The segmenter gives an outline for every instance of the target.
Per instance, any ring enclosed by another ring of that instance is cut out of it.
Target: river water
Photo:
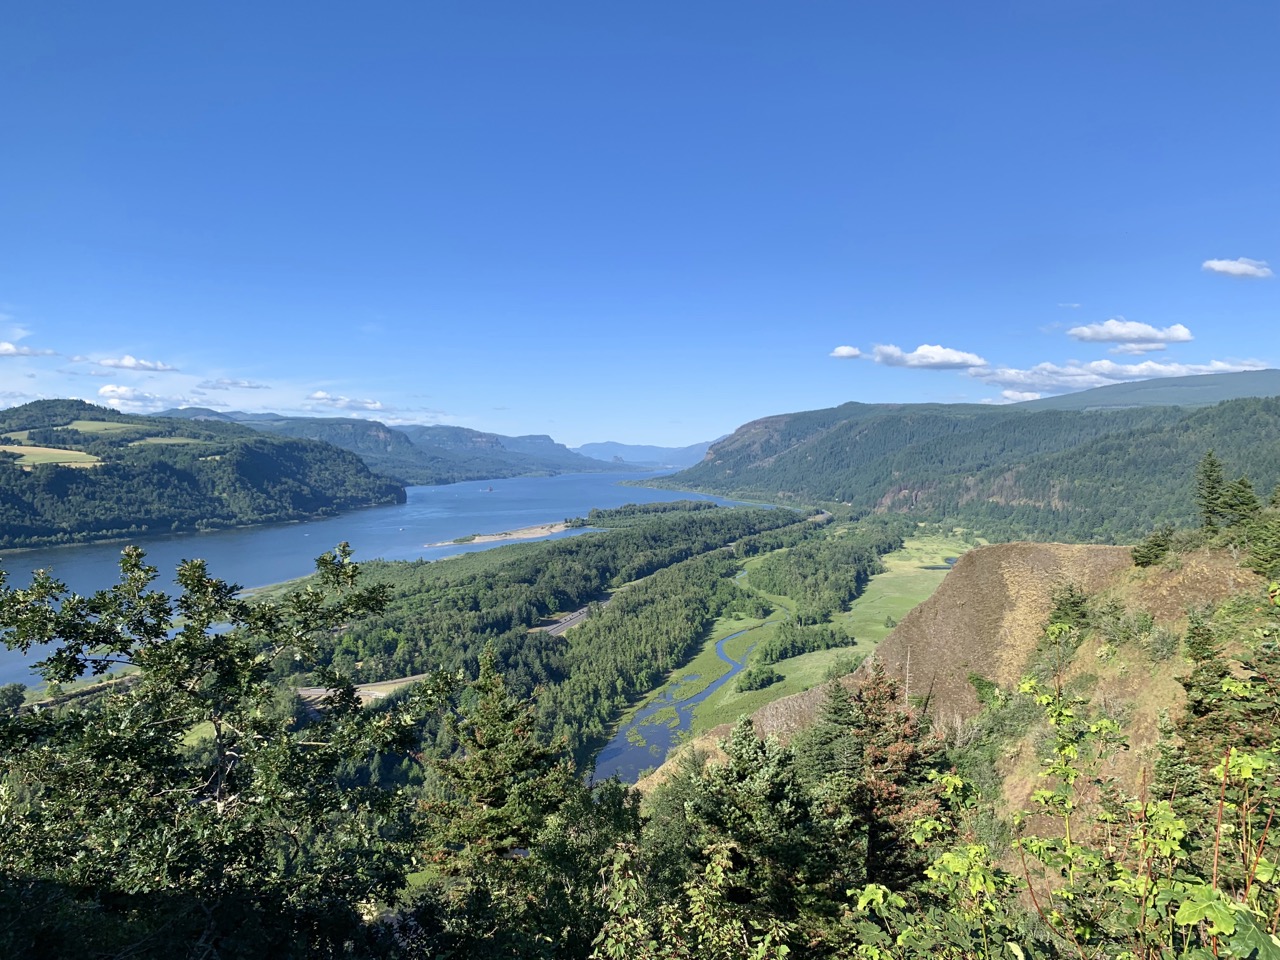
[[[432,560],[501,544],[454,544],[438,547],[427,546],[475,534],[497,533],[586,515],[590,509],[682,499],[734,502],[707,495],[620,485],[621,481],[658,476],[649,472],[630,474],[581,474],[542,478],[516,478],[435,486],[408,487],[407,503],[358,510],[322,520],[136,539],[146,551],[148,562],[160,569],[159,585],[169,588],[178,562],[196,557],[207,561],[210,574],[245,587],[261,586],[307,575],[314,570],[314,558],[344,540],[352,544],[356,559]],[[12,586],[26,586],[34,569],[48,569],[74,591],[84,594],[116,583],[122,542],[25,550],[7,550],[0,554],[0,563]],[[0,683],[38,681],[21,654],[0,646]],[[575,535],[572,530],[553,537]]]
[[[726,644],[750,631],[744,630],[722,638],[716,645],[716,654],[729,668],[726,673],[692,696],[682,697],[680,688],[700,679],[696,674],[671,683],[618,730],[596,759],[593,779],[600,781],[616,775],[623,783],[634,784],[643,772],[662,763],[682,734],[691,728],[694,708],[735,678],[745,668],[750,650],[739,661],[726,653]],[[671,723],[673,710],[675,723]]]

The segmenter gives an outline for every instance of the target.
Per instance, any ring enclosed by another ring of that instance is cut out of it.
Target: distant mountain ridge
[[[1045,409],[1033,405],[848,404],[826,409],[767,417],[748,423],[712,447],[705,461],[654,484],[789,503],[842,504],[856,513],[905,512],[926,520],[951,520],[1001,538],[1062,539],[1104,542],[1132,540],[1164,521],[1189,523],[1194,519],[1193,476],[1197,461],[1212,448],[1232,476],[1247,475],[1265,499],[1280,479],[1280,398],[1280,371],[1257,371],[1254,375],[1226,374],[1122,385],[1069,396],[1074,409]],[[1240,391],[1267,391],[1262,398],[1239,398]]]
[[[545,435],[510,437],[447,425],[387,425],[379,421],[361,418],[287,417],[275,413],[252,414],[239,411],[219,412],[197,406],[164,411],[156,416],[196,420],[235,422],[261,432],[290,437],[320,440],[357,454],[371,470],[406,484],[436,484],[520,476],[552,476],[567,473],[608,472],[625,468],[577,454]]]
[[[1031,410],[1078,410],[1091,411],[1140,406],[1169,406],[1198,407],[1211,405],[1227,400],[1255,397],[1280,396],[1280,370],[1266,369],[1231,373],[1162,378],[1106,385],[1079,392],[1022,402],[1014,406]]]
[[[643,467],[664,468],[678,468],[692,466],[704,458],[713,441],[707,441],[683,447],[668,447],[607,442],[588,443],[572,449],[577,453],[599,460],[613,462],[623,462]]]

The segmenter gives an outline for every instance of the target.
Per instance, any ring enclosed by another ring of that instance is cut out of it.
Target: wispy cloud
[[[1188,342],[1194,339],[1189,328],[1181,324],[1174,324],[1164,328],[1158,328],[1146,323],[1130,321],[1121,317],[1110,319],[1104,322],[1074,327],[1066,332],[1077,341],[1115,344],[1110,353],[1137,355],[1165,349],[1168,344]]]
[[[1138,363],[1123,364],[1108,359],[1088,362],[1070,361],[1064,364],[1043,363],[1024,369],[1009,367],[978,367],[969,371],[971,375],[987,383],[1023,392],[1064,393],[1122,382],[1159,378],[1266,369],[1264,361],[1251,360],[1225,361],[1216,360],[1201,364],[1189,364],[1148,360]]]
[[[1206,271],[1235,277],[1252,278],[1269,278],[1274,275],[1267,261],[1241,257],[1234,260],[1220,259],[1211,259],[1203,262],[1202,269]]]
[[[1078,309],[1082,307],[1082,303],[1068,302],[1060,302],[1056,305],[1061,308]]]
[[[54,355],[54,351],[46,349],[37,349],[18,345],[12,342],[6,341],[0,341],[0,357],[16,357],[45,356]]]
[[[831,357],[845,359],[852,359],[862,357],[862,351],[857,347],[845,345],[841,345],[834,348],[829,355]]]
[[[381,411],[387,408],[379,401],[371,399],[358,399],[337,395],[330,394],[325,391],[315,391],[306,398],[314,404],[344,410]]]
[[[176,371],[177,368],[162,362],[140,359],[128,354],[118,358],[106,358],[93,361],[101,366],[127,370],[162,372]]]
[[[238,380],[226,378],[219,378],[200,382],[196,389],[213,390],[252,389],[270,389],[270,385],[246,380]]]
[[[905,352],[894,344],[874,346],[874,358],[876,362],[890,366],[932,369],[960,369],[985,366],[988,362],[976,354],[937,345],[922,344],[913,351]]]
[[[8,340],[17,342],[31,335],[31,330],[17,321],[11,314],[0,312],[0,330],[3,330],[3,337]]]

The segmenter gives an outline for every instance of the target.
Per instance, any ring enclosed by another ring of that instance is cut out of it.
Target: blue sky
[[[1273,4],[1038,0],[1015,2],[609,2],[146,3],[0,4],[0,405],[71,395],[139,413],[179,405],[449,423],[507,434],[547,433],[570,445],[603,440],[677,445],[715,438],[756,417],[854,401],[1005,401],[1143,377],[1279,366],[1280,248],[1280,8]]]

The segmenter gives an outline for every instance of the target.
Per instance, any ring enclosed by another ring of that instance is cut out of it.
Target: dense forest
[[[1189,523],[1195,516],[1189,495],[1192,466],[1207,448],[1215,448],[1266,491],[1280,481],[1280,398],[1231,400],[1205,409],[1157,406],[1097,411],[1050,410],[954,405],[855,405],[755,421],[714,446],[705,462],[661,481],[660,485],[800,503],[842,504],[857,515],[899,511],[916,519],[961,524],[996,539],[1061,539],[1082,542],[1121,542],[1135,538],[1161,523]]]
[[[404,488],[372,474],[355,455],[321,442],[270,438],[233,424],[172,421],[128,416],[77,401],[43,401],[0,412],[0,434],[6,450],[0,463],[0,547],[76,542],[176,530],[196,530],[321,516],[357,506],[404,501]],[[81,456],[83,463],[74,466],[38,460],[69,453]],[[19,459],[30,453],[38,462],[24,463]]]
[[[120,585],[75,604],[43,575],[27,590],[0,592],[0,628],[11,646],[57,641],[45,675],[62,682],[128,661],[143,667],[136,682],[64,707],[1,716],[0,842],[0,948],[6,955],[601,958],[1280,957],[1275,918],[1280,907],[1271,820],[1280,793],[1276,717],[1280,707],[1280,585],[1194,611],[1180,634],[1070,588],[1060,591],[1019,686],[1007,690],[975,677],[985,709],[960,735],[945,736],[874,662],[856,685],[829,682],[817,722],[786,743],[759,738],[745,719],[729,733],[716,759],[693,753],[645,800],[614,781],[588,786],[551,717],[570,714],[545,701],[601,701],[612,677],[641,689],[654,678],[635,672],[614,630],[625,620],[651,648],[639,655],[658,673],[709,611],[746,595],[728,574],[740,557],[735,546],[675,560],[622,590],[568,642],[564,683],[518,697],[505,678],[496,642],[479,651],[473,671],[442,670],[376,705],[361,708],[342,672],[324,664],[333,637],[389,610],[394,587],[354,565],[345,547],[320,559],[316,582],[281,596],[246,602],[192,560],[180,570],[181,597],[156,594],[140,551],[125,551]],[[1142,792],[1115,777],[1111,759],[1125,748],[1124,717],[1089,699],[1072,661],[1097,636],[1147,670],[1184,657],[1187,709],[1171,717]],[[1179,564],[1183,551],[1263,541],[1277,509],[1257,499],[1247,504],[1214,455],[1195,468],[1198,526],[1161,533],[1134,561]],[[807,586],[815,555],[892,542],[890,529],[838,532],[807,521],[740,538],[764,583]],[[1033,742],[1042,775],[1025,811],[1005,809],[997,760],[1015,738]],[[304,707],[276,679],[283,661],[301,662],[332,691],[317,710]],[[493,564],[470,558],[435,587],[448,591],[529,561],[531,550]],[[681,536],[739,511],[654,514],[654,521],[694,523]],[[643,524],[581,539],[596,550],[612,536],[662,538]]]

